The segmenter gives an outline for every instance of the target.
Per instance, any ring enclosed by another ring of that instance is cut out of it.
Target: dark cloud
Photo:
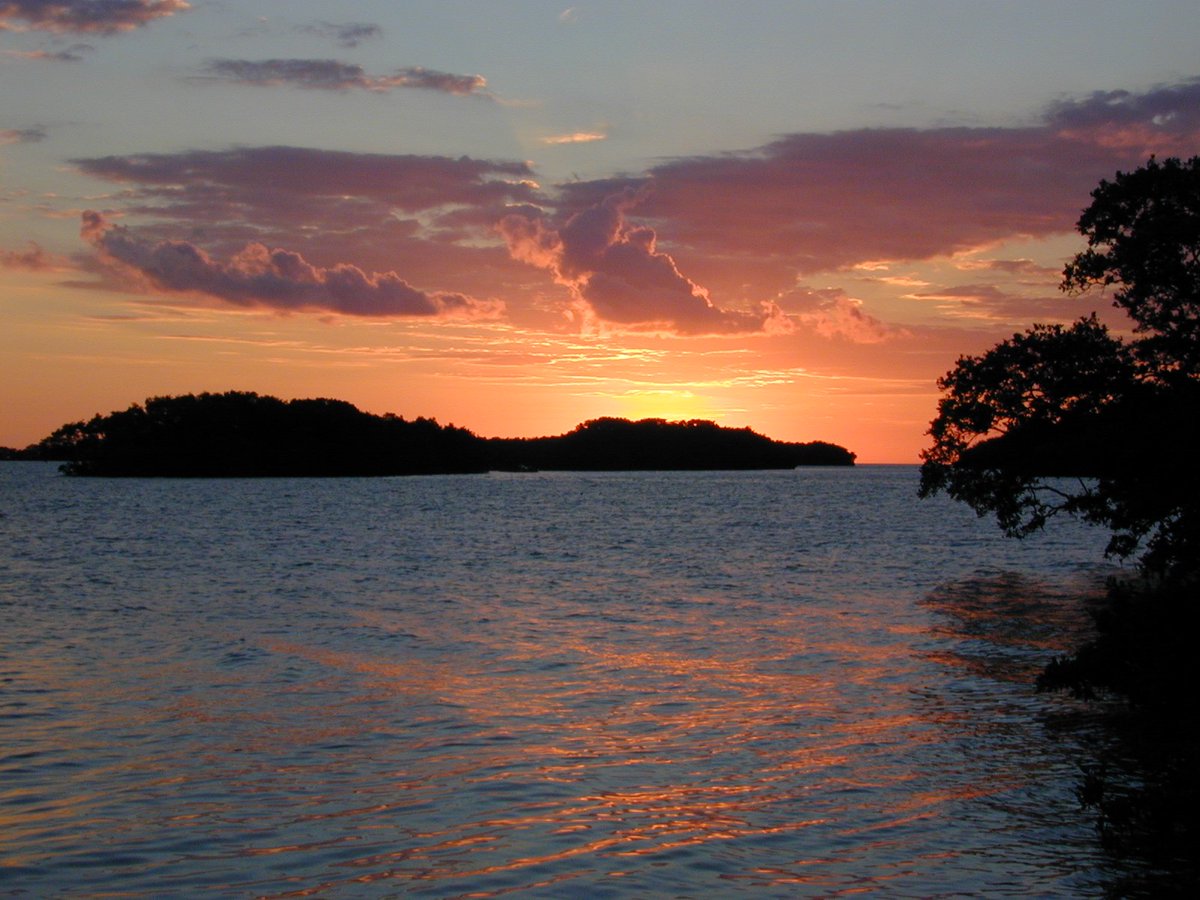
[[[66,32],[108,34],[130,30],[143,26],[156,19],[170,16],[191,8],[186,0],[0,0],[0,26],[20,27],[20,22],[31,28],[61,33]]]
[[[1122,90],[1095,92],[1082,99],[1065,99],[1052,105],[1047,114],[1047,123],[1054,128],[1075,128],[1095,131],[1106,136],[1111,144],[1114,133],[1129,126],[1144,137],[1153,137],[1154,130],[1168,129],[1177,132],[1195,132],[1200,129],[1200,78],[1193,78],[1175,85],[1163,85],[1142,94]]]
[[[450,207],[536,202],[539,198],[528,163],[433,156],[371,154],[276,146],[167,154],[146,154],[78,159],[73,161],[84,173],[112,181],[136,186],[136,198],[150,205],[144,210],[200,222],[237,219],[253,223],[291,221],[296,229],[308,225],[358,226],[382,218],[390,218],[395,211],[412,212]]]
[[[236,83],[263,86],[288,85],[310,89],[343,90],[354,88],[381,90],[385,89],[374,85],[361,66],[328,59],[274,59],[257,61],[230,59],[213,59],[206,62],[204,69],[209,75]]]
[[[582,310],[602,321],[635,328],[664,329],[688,334],[762,331],[772,322],[786,328],[778,310],[770,309],[754,314],[722,310],[710,301],[705,290],[682,274],[670,256],[657,250],[655,232],[647,227],[632,227],[624,214],[637,203],[638,194],[626,192],[615,194],[569,218],[559,230],[548,228],[543,220],[518,213],[507,217],[499,225],[514,257],[552,272],[558,282],[570,288]]]
[[[439,91],[457,95],[480,94],[486,87],[486,81],[481,75],[460,75],[441,72],[420,67],[407,67],[397,71],[393,78],[398,86]]]
[[[457,293],[423,291],[412,286],[394,272],[368,273],[349,263],[326,267],[313,266],[297,253],[252,242],[225,262],[214,259],[194,244],[184,241],[146,241],[124,227],[110,223],[100,214],[89,210],[83,214],[81,234],[97,251],[103,263],[157,290],[202,294],[237,305],[265,307],[280,310],[324,310],[352,316],[393,317],[476,317],[497,315],[502,307],[496,302],[482,302]]]
[[[260,86],[291,86],[306,89],[341,91],[359,89],[380,93],[398,89],[424,89],[461,96],[473,95],[487,97],[485,79],[479,75],[457,75],[414,67],[403,68],[388,76],[370,76],[360,65],[329,59],[291,59],[262,60],[214,59],[205,63],[205,72],[211,77],[240,84]]]
[[[302,31],[325,38],[333,40],[341,46],[348,48],[355,48],[365,40],[374,39],[382,36],[383,31],[379,25],[370,23],[341,23],[319,22],[301,27]]]

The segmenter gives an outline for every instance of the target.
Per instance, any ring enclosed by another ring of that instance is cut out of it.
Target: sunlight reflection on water
[[[1074,714],[1069,702],[1032,693],[1030,673],[1078,636],[1079,592],[1095,588],[1103,536],[1071,527],[1019,545],[949,502],[915,500],[915,469],[892,467],[759,473],[490,475],[480,477],[306,481],[76,481],[34,464],[3,465],[0,570],[3,755],[0,759],[0,887],[13,890],[142,896],[181,891],[284,896],[392,893],[488,897],[510,892],[607,896],[846,893],[875,888],[908,895],[962,892],[1062,895],[1094,892],[1106,875],[1087,817],[1074,798],[1073,734],[1047,724]]]

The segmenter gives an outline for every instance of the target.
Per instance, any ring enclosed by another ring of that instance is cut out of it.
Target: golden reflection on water
[[[274,795],[281,781],[334,778],[353,769],[357,759],[336,754],[262,768],[257,760],[287,746],[295,759],[308,747],[354,745],[376,731],[392,737],[373,749],[383,772],[354,790],[363,803],[296,812],[294,822],[351,822],[350,833],[329,841],[262,843],[235,851],[244,858],[308,854],[358,842],[402,816],[409,824],[402,848],[353,856],[340,864],[347,877],[279,896],[317,895],[342,885],[389,881],[487,884],[504,873],[528,872],[519,888],[566,883],[583,872],[564,863],[609,859],[617,878],[623,859],[655,858],[701,848],[788,837],[788,865],[725,871],[721,877],[762,886],[830,886],[826,853],[806,858],[804,834],[814,828],[856,843],[856,854],[887,850],[956,804],[1002,793],[1020,782],[1015,774],[932,786],[896,752],[942,739],[962,718],[917,701],[906,673],[920,662],[893,642],[811,639],[820,629],[810,612],[805,622],[783,621],[767,636],[726,624],[716,651],[703,655],[682,650],[699,637],[690,626],[661,632],[654,647],[597,640],[594,635],[563,633],[561,623],[524,621],[525,633],[553,634],[553,640],[516,640],[483,664],[407,646],[390,657],[282,640],[263,641],[262,648],[277,657],[305,660],[328,675],[283,688],[269,703],[249,684],[228,691],[220,702],[184,695],[162,705],[162,713],[193,728],[236,730],[244,765],[229,765],[228,748],[211,750],[210,761],[241,796]],[[412,828],[423,808],[437,808],[453,785],[515,787],[503,816],[461,814],[443,828]],[[342,699],[357,713],[348,719],[332,701],[323,715],[290,716],[288,704],[343,684],[337,672],[355,675],[358,695]],[[92,774],[112,781],[142,766],[141,791],[186,787],[194,775],[156,772],[153,763],[126,760]],[[70,806],[23,815],[19,827],[33,830],[52,818],[88,818]],[[177,827],[223,813],[222,801],[207,810],[168,817]],[[495,896],[516,888],[470,890],[469,896]],[[360,617],[378,628],[388,619],[375,611]],[[402,712],[411,729],[386,717]],[[755,654],[738,652],[752,642]]]
[[[915,701],[905,673],[918,663],[892,638],[913,628],[903,622],[883,627],[887,640],[830,639],[811,611],[749,632],[722,621],[719,640],[704,653],[687,651],[714,627],[700,612],[657,633],[652,645],[564,629],[562,622],[533,620],[526,611],[519,634],[486,664],[420,652],[421,637],[411,624],[377,610],[358,614],[362,625],[412,639],[390,659],[290,642],[272,642],[266,649],[365,677],[364,690],[435,718],[469,722],[470,739],[457,741],[452,728],[409,738],[398,735],[396,753],[405,768],[365,792],[375,794],[430,793],[432,782],[516,788],[506,815],[461,819],[448,827],[412,833],[404,849],[356,858],[353,867],[378,870],[353,877],[356,883],[390,878],[487,882],[493,875],[529,870],[527,887],[541,883],[535,873],[572,859],[655,857],[707,846],[792,836],[793,856],[804,847],[798,836],[816,827],[846,838],[877,833],[897,835],[943,813],[947,805],[1006,790],[1007,781],[930,786],[897,757],[897,748],[940,740],[941,724]],[[790,868],[753,870],[755,884],[805,884],[807,862],[801,851]],[[376,819],[407,804],[386,801],[312,816]],[[883,795],[888,805],[855,825],[845,822],[846,810],[878,803]],[[542,834],[541,852],[512,853],[522,834]],[[491,896],[507,889],[471,891],[469,896]],[[436,770],[436,779],[423,780],[421,770]]]
[[[423,507],[397,500],[391,514],[427,508],[430,538],[411,554],[397,528],[354,532],[372,548],[326,549],[327,528],[313,527],[306,546],[259,565],[253,528],[244,528],[244,570],[226,578],[207,556],[181,585],[145,578],[143,561],[106,580],[112,590],[150,598],[135,611],[108,600],[81,612],[70,598],[47,612],[32,602],[13,621],[43,642],[22,658],[18,678],[45,713],[18,723],[23,750],[0,756],[9,784],[0,782],[0,886],[9,870],[54,886],[60,859],[102,882],[95,892],[151,897],[156,889],[266,896],[354,896],[359,888],[437,896],[582,895],[598,885],[635,896],[768,890],[828,894],[936,884],[945,870],[967,891],[988,885],[986,867],[998,858],[1038,884],[1049,838],[1060,840],[1064,802],[1044,803],[1027,786],[1055,763],[1036,724],[1037,706],[1018,676],[1059,645],[1054,605],[1021,579],[954,583],[922,603],[891,585],[908,570],[908,545],[875,566],[862,536],[827,518],[801,539],[792,516],[763,528],[750,501],[738,516],[741,546],[713,527],[692,544],[672,533],[646,551],[635,534],[605,535],[589,552],[539,531],[539,554],[480,562],[460,557],[470,530],[442,511],[439,487]],[[611,506],[601,503],[589,512],[571,505],[562,521],[590,521],[580,534],[602,534]],[[835,580],[821,555],[852,542]],[[376,494],[363,492],[363,522],[377,522]],[[660,510],[646,508],[637,527],[653,528]],[[1004,618],[1043,622],[1022,632]],[[157,531],[138,538],[151,553]],[[593,485],[570,502],[587,505]],[[209,544],[226,548],[223,530]]]

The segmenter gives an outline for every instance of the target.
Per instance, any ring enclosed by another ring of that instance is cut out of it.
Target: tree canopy
[[[1136,556],[1147,570],[1176,574],[1195,572],[1200,554],[1200,481],[1195,462],[1200,391],[1200,156],[1186,161],[1152,159],[1143,167],[1099,184],[1076,226],[1089,245],[1065,266],[1061,289],[1071,295],[1112,288],[1112,303],[1130,316],[1134,338],[1127,341],[1112,335],[1093,313],[1068,325],[1036,325],[977,356],[963,356],[937,384],[943,393],[929,431],[933,445],[922,453],[921,496],[942,491],[971,505],[980,515],[993,514],[1008,534],[1026,536],[1060,513],[1075,515],[1111,529],[1110,554]]]
[[[1127,313],[1143,338],[1135,344],[1148,377],[1168,378],[1175,374],[1194,379],[1200,372],[1200,156],[1187,161],[1151,159],[1144,167],[1129,173],[1118,173],[1112,182],[1104,181],[1092,192],[1093,201],[1078,220],[1078,229],[1088,242],[1088,247],[1065,266],[1062,288],[1070,293],[1081,293],[1095,286],[1114,286],[1113,304]]]

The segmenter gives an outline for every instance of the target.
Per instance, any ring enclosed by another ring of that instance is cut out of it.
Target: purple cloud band
[[[452,293],[429,293],[413,287],[394,272],[368,274],[349,263],[326,267],[313,266],[297,253],[251,242],[225,263],[214,259],[194,244],[183,241],[145,241],[93,211],[83,212],[81,235],[98,250],[104,263],[142,279],[158,290],[201,293],[240,306],[261,306],[280,310],[319,309],[348,315],[380,317],[491,316],[499,313],[499,305]]]
[[[226,215],[244,217],[249,213],[266,217],[295,214],[294,205],[313,201],[320,205],[310,213],[336,212],[337,198],[349,198],[361,205],[375,203],[406,211],[426,210],[453,204],[482,205],[509,202],[532,202],[538,198],[529,163],[434,156],[370,154],[281,146],[270,146],[211,151],[100,157],[72,160],[84,173],[115,182],[138,185],[140,198],[165,204],[158,212],[174,212],[184,219],[199,216],[207,222],[221,215],[220,210],[195,208],[200,203],[224,204]]]
[[[379,93],[403,88],[430,90],[458,96],[472,95],[486,97],[486,81],[481,75],[458,75],[415,67],[402,68],[388,76],[370,76],[360,65],[329,59],[301,59],[289,58],[261,60],[215,59],[207,61],[204,70],[209,76],[237,84],[260,86],[291,86],[306,89],[341,91],[360,89]]]
[[[135,29],[157,19],[171,16],[191,8],[187,0],[0,0],[0,27],[16,20],[36,29],[60,33],[66,32],[108,34]]]

